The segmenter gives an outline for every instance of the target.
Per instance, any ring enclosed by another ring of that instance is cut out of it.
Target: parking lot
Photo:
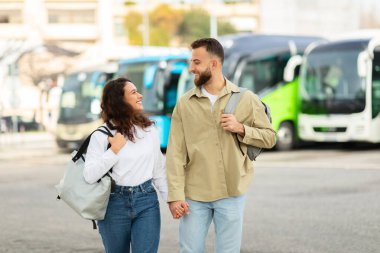
[[[319,145],[289,152],[264,152],[255,163],[255,177],[247,195],[244,232],[241,252],[248,253],[360,253],[374,253],[380,251],[380,203],[379,199],[380,185],[380,148],[375,146],[367,146],[351,148],[343,148],[338,145]],[[19,136],[18,141],[2,141],[0,148],[0,212],[2,219],[0,226],[0,252],[104,252],[98,232],[92,230],[91,222],[82,219],[62,202],[56,200],[56,193],[54,187],[62,177],[69,154],[61,152],[57,149],[50,135],[44,134],[32,137]],[[178,252],[178,222],[172,219],[165,203],[161,203],[162,215],[162,224],[160,253]],[[206,247],[208,252],[213,252],[213,228],[211,227]]]

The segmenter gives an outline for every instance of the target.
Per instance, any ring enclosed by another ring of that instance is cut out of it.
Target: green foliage
[[[128,32],[127,32],[130,46],[131,45],[142,45],[143,43],[143,38],[140,27],[141,29],[143,22],[143,18],[141,14],[137,12],[130,12],[125,18],[125,26]]]
[[[183,16],[182,12],[175,10],[170,7],[171,6],[166,4],[162,4],[158,6],[157,6],[155,10],[150,14],[150,22],[151,26],[156,27],[160,27],[162,28],[172,35],[176,33],[179,23],[183,20]]]
[[[168,4],[163,4],[156,7],[149,15],[149,29],[150,45],[161,46],[170,46],[173,42],[178,40],[180,45],[187,46],[193,41],[200,38],[210,36],[210,16],[208,12],[200,8],[193,8],[187,11],[180,11],[172,9]],[[130,12],[125,19],[125,25],[129,39],[129,43],[132,45],[142,45],[143,43],[142,29],[144,29],[143,24],[143,19],[142,15],[136,12]],[[229,22],[218,21],[218,35],[220,35],[237,32],[236,30]]]
[[[152,27],[150,30],[150,45],[159,46],[169,46],[170,41],[171,39],[171,35],[162,27]]]
[[[208,13],[204,10],[199,8],[194,8],[185,12],[184,15],[183,21],[180,23],[177,35],[180,37],[181,43],[187,45],[193,41],[198,38],[209,36],[210,32],[210,17]]]
[[[199,8],[194,8],[184,13],[183,21],[180,25],[178,31],[178,35],[181,40],[181,44],[185,45],[189,45],[193,41],[200,38],[205,37],[210,37],[210,16],[208,12],[203,9]],[[229,23],[224,21],[217,20],[218,28],[218,35],[222,35],[226,34],[235,33],[236,29]]]
[[[183,15],[181,11],[177,11],[173,9],[167,4],[163,4],[156,7],[154,11],[149,15],[150,25],[150,44],[158,46],[168,46],[171,44],[171,40],[177,32],[178,27],[183,18]]]
[[[237,31],[236,29],[231,23],[223,21],[218,21],[218,35],[222,35],[236,33]]]
[[[175,35],[177,31],[179,23],[182,21],[183,15],[181,11],[177,11],[173,9],[168,5],[163,4],[156,7],[149,15],[149,33],[150,45],[159,46],[170,46],[171,40]],[[146,29],[143,25],[143,18],[141,14],[136,12],[130,12],[125,19],[125,26],[128,32],[127,33],[129,36],[129,41],[131,45],[143,45],[143,29]]]

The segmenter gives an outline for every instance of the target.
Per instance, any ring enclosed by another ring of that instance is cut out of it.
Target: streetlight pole
[[[210,19],[210,37],[215,38],[217,37],[217,18],[215,14],[211,14]]]
[[[218,36],[217,27],[217,17],[215,11],[217,9],[215,5],[217,4],[217,0],[211,0],[211,8],[212,6],[210,13],[210,37],[215,38]]]
[[[150,28],[149,25],[149,13],[148,9],[147,0],[144,0],[143,3],[144,12],[143,17],[143,45],[145,46],[149,46],[150,42],[149,33]]]

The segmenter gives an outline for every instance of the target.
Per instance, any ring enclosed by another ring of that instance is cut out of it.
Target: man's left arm
[[[245,101],[245,105],[241,105],[245,108],[249,108],[251,113],[250,114],[253,118],[251,121],[254,123],[250,126],[239,122],[233,114],[222,114],[221,125],[224,130],[236,133],[240,142],[257,147],[264,148],[271,148],[275,145],[276,141],[276,134],[272,127],[271,123],[266,115],[264,106],[263,105],[258,97],[252,94],[250,97],[250,101]]]

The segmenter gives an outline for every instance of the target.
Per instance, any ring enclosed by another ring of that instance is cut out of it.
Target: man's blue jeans
[[[105,249],[107,253],[125,253],[130,252],[131,247],[133,253],[153,253],[157,252],[160,238],[160,213],[159,204],[156,192],[150,180],[140,185],[135,187],[121,186],[116,186],[115,191],[111,194],[104,221],[98,221],[99,231],[101,235]]]
[[[212,221],[214,222],[215,232],[215,252],[220,253],[239,253],[241,244],[243,220],[244,208],[246,196],[242,194],[242,196],[227,198],[211,202],[202,202],[185,199],[189,204],[189,208],[190,214],[182,217],[180,221],[180,253],[204,253],[205,241],[209,227]]]

